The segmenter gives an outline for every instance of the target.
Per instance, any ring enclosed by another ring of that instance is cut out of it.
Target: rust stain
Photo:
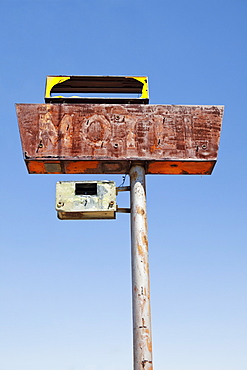
[[[146,234],[145,234],[143,235],[142,236],[142,241],[143,243],[146,247],[147,249],[148,245],[148,240]]]
[[[137,207],[137,210],[136,210],[138,214],[142,215],[142,217],[145,213],[145,210],[142,208],[141,207]]]
[[[150,148],[150,152],[153,153],[154,152],[158,149],[156,145],[151,145]]]
[[[86,104],[18,104],[16,106],[23,150],[26,154],[25,162],[36,161],[44,161],[60,159],[61,164],[61,173],[71,173],[65,171],[71,167],[63,162],[99,161],[99,164],[92,173],[126,173],[133,162],[145,162],[146,174],[211,174],[217,158],[224,107],[220,106],[183,106],[161,105],[120,105]],[[81,165],[72,165],[74,173],[85,173],[88,171]],[[124,166],[103,167],[110,161],[125,162]],[[38,171],[37,165],[34,171]]]
[[[58,135],[57,130],[54,123],[53,124],[54,119],[50,112],[45,113],[47,114],[41,114],[39,118],[39,143],[38,147],[43,150],[48,150],[53,149],[53,148],[56,144],[58,140]]]
[[[143,250],[143,246],[139,244],[137,246],[139,256],[143,259],[142,260],[141,262],[143,263],[144,268],[147,274],[148,272],[149,274],[149,268],[148,259],[146,257],[146,251]],[[146,243],[145,248],[147,251],[147,245]],[[142,294],[144,294],[143,289],[142,287]]]
[[[71,149],[73,145],[73,118],[71,115],[65,114],[62,119],[59,126],[59,130],[58,135],[59,139],[59,143],[63,149],[64,146],[65,147],[67,147]]]
[[[145,264],[145,269],[146,273],[149,273],[149,265],[147,261],[148,260],[143,261],[145,262],[144,266]]]
[[[138,250],[138,254],[143,257],[144,257],[144,252],[142,246],[138,244],[138,248],[137,246]]]
[[[106,118],[104,115],[94,114],[93,116],[88,119],[86,125],[86,129],[88,141],[89,144],[96,145],[92,143],[94,143],[105,140],[108,140],[111,131],[110,122]]]
[[[147,340],[147,347],[149,352],[152,352],[152,342],[149,337]]]

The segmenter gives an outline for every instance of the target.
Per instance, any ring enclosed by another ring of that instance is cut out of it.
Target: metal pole
[[[131,202],[131,244],[132,266],[132,296],[133,318],[133,343],[134,365],[134,370],[153,370],[152,359],[152,347],[151,324],[150,297],[149,265],[148,258],[147,216],[146,207],[145,172],[144,166],[140,165],[133,165],[130,170],[130,184],[131,190],[130,194]]]

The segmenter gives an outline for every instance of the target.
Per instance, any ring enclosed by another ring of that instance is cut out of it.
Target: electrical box
[[[116,202],[116,184],[112,181],[62,181],[56,183],[56,208],[59,219],[64,220],[87,219],[115,219],[117,207]]]

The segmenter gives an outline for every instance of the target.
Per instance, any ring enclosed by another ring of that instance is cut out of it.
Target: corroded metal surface
[[[223,106],[185,106],[163,105],[139,105],[66,104],[18,104],[16,106],[24,156],[28,169],[30,173],[128,173],[132,162],[142,161],[145,165],[146,173],[184,174],[207,174],[211,173],[217,158],[223,112]]]
[[[133,338],[134,370],[153,370],[152,359],[152,346],[151,323],[150,296],[149,268],[148,255],[147,215],[146,206],[145,173],[144,167],[139,165],[131,166],[130,173],[131,197],[131,238],[132,272],[132,294],[133,316]]]

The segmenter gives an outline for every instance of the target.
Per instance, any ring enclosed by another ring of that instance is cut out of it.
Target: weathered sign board
[[[16,107],[24,157],[29,173],[38,174],[64,174],[99,174],[103,173],[122,174],[129,173],[130,166],[134,163],[145,164],[146,174],[211,174],[217,159],[224,106],[200,106],[123,104],[17,104]]]

